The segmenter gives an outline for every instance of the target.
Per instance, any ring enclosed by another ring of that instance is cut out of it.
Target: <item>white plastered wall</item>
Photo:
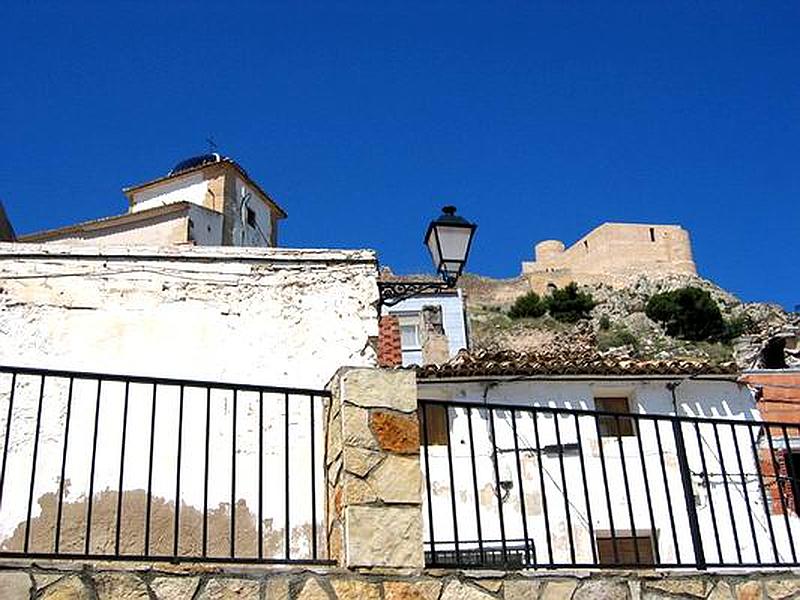
[[[524,494],[520,498],[510,411],[498,411],[495,418],[499,478],[502,488],[505,538],[524,540],[521,506],[525,502],[529,539],[533,539],[540,562],[548,562],[545,513],[549,520],[553,558],[556,563],[593,563],[589,522],[596,532],[611,529],[605,494],[608,488],[615,530],[630,532],[631,528],[621,457],[625,457],[634,523],[639,533],[651,529],[644,475],[646,470],[652,501],[655,534],[662,563],[678,562],[667,500],[669,489],[681,562],[692,563],[693,551],[671,423],[659,425],[667,480],[665,487],[654,423],[643,421],[637,434],[643,445],[644,468],[636,436],[622,438],[622,452],[616,438],[602,438],[608,482],[603,479],[595,420],[590,416],[579,417],[591,516],[590,522],[582,478],[583,471],[575,445],[579,440],[574,416],[563,414],[558,417],[560,444],[573,446],[563,453],[567,495],[564,490],[553,414],[540,413],[536,420],[539,431],[538,446],[530,413],[516,413]],[[711,513],[713,503],[724,562],[737,562],[734,527],[744,562],[757,562],[746,506],[750,505],[762,562],[772,558],[769,525],[756,476],[757,466],[746,429],[736,429],[748,494],[738,477],[728,478],[734,519],[731,523],[719,456],[731,472],[736,465],[736,445],[728,427],[719,428],[722,453],[718,451],[712,427],[703,424],[699,428],[711,483],[707,487],[698,474],[703,471],[696,433],[691,425],[683,425],[687,455],[706,561],[716,563],[719,559]],[[626,395],[636,413],[675,415],[672,396],[664,381],[579,381],[551,380],[483,383],[422,383],[419,398],[438,400],[593,410],[595,397]],[[732,382],[695,380],[681,382],[676,391],[678,415],[759,421],[749,389]],[[462,549],[477,549],[477,521],[466,409],[449,408],[458,533]],[[483,538],[497,551],[501,534],[488,412],[476,406],[472,420],[477,459],[478,500]],[[429,447],[434,540],[453,540],[452,496],[446,446]],[[784,515],[770,516],[781,560],[792,561]],[[800,542],[800,520],[792,513],[788,520],[793,538]],[[575,560],[571,556],[564,500],[569,504]],[[427,503],[424,509],[426,539],[431,538]],[[453,543],[436,545],[439,550],[454,550]],[[542,488],[537,448],[541,450]]]
[[[85,246],[1,244],[0,257],[0,364],[6,365],[321,389],[340,366],[375,366],[369,337],[377,335],[375,254],[365,251],[292,250],[225,248],[93,248]],[[114,503],[103,496],[119,488],[123,424],[127,421],[124,465],[123,552],[142,554],[143,504],[137,500],[147,488],[150,424],[153,417],[152,385],[133,384],[129,387],[127,417],[124,409],[125,385],[117,382],[103,383],[98,406],[96,380],[74,380],[65,478],[64,544],[67,550],[82,551],[95,419],[98,433],[91,552],[112,553]],[[237,552],[254,557],[257,550],[252,536],[258,504],[258,394],[239,392],[235,417],[232,392],[211,390],[210,420],[206,419],[206,390],[186,384],[184,395],[180,496],[182,516],[180,554],[199,553],[197,516],[203,510],[205,465],[203,443],[207,422],[210,430],[208,506],[220,524],[230,515],[233,419],[237,424],[236,464]],[[7,550],[22,550],[41,382],[38,376],[19,375],[16,382],[4,491],[0,513],[0,544]],[[311,484],[311,403],[315,409],[316,522],[324,522],[322,483],[322,399],[289,395],[291,547],[294,558],[310,558]],[[32,529],[31,551],[52,552],[55,502],[58,493],[66,427],[69,380],[49,377],[43,392],[36,475],[31,505]],[[156,552],[171,553],[172,513],[175,505],[179,410],[179,387],[159,386],[156,400],[152,492],[155,504],[151,544]],[[264,479],[262,485],[266,556],[281,557],[285,522],[285,395],[264,395]],[[0,449],[4,444],[12,376],[0,373]],[[212,555],[227,547],[223,524],[212,531]],[[324,543],[320,525],[317,542]]]

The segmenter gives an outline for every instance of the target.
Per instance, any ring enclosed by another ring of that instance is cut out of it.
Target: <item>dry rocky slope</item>
[[[591,319],[572,324],[558,322],[548,315],[539,318],[511,320],[507,313],[516,298],[526,293],[530,288],[524,276],[511,279],[495,279],[466,274],[458,282],[465,294],[472,347],[476,350],[507,350],[526,351],[556,349],[563,351],[592,349],[604,353],[648,359],[699,358],[721,363],[735,360],[740,369],[764,367],[762,351],[770,340],[781,339],[780,344],[786,343],[785,359],[787,366],[800,366],[800,356],[794,348],[800,332],[800,315],[786,312],[779,305],[760,303],[745,303],[713,283],[698,276],[686,274],[631,275],[624,286],[614,287],[604,284],[580,286],[582,290],[590,292],[597,304],[591,313]],[[666,335],[661,325],[650,320],[645,314],[645,305],[653,294],[689,285],[708,290],[719,305],[725,319],[739,319],[746,317],[749,325],[746,332],[730,342],[693,342],[676,339]]]

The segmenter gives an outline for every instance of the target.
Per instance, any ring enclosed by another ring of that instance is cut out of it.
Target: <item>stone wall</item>
[[[691,600],[787,600],[800,597],[800,579],[797,572],[714,574],[661,574],[652,572],[538,573],[503,573],[495,571],[432,571],[409,574],[358,574],[335,568],[297,569],[198,565],[124,565],[61,563],[28,563],[0,562],[0,597],[4,600],[391,600],[664,600],[680,598]]]
[[[621,283],[631,276],[644,272],[649,274],[670,273],[683,273],[696,274],[688,231],[676,225],[614,223],[604,223],[566,249],[561,241],[549,240],[541,242],[535,246],[535,262],[522,262],[522,272],[529,280],[534,291],[541,293],[546,292],[549,286],[562,287],[572,281],[584,284],[609,283],[613,285]]]
[[[327,420],[326,463],[328,478],[328,529],[330,558],[342,565],[352,568],[406,568],[419,569],[423,568],[422,501],[419,430],[415,374],[409,371],[393,371],[358,368],[341,370],[331,382],[332,400]]]

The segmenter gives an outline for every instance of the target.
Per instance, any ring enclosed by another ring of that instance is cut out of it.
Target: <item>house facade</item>
[[[708,564],[717,565],[756,563],[770,554],[780,563],[795,554],[794,540],[800,541],[800,523],[793,497],[780,491],[771,463],[779,458],[773,447],[800,439],[800,430],[768,434],[759,424],[762,418],[751,390],[738,381],[735,370],[689,361],[642,362],[580,355],[529,355],[510,353],[463,355],[447,364],[422,368],[418,385],[424,420],[423,472],[428,480],[426,502],[426,549],[431,559],[466,562],[490,555],[495,560],[509,552],[520,565]],[[783,510],[773,510],[773,502],[783,502]]]

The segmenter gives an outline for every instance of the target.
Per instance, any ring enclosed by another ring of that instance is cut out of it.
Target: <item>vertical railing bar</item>
[[[70,377],[69,382],[67,401],[67,407],[65,421],[65,426],[64,445],[62,453],[62,457],[61,470],[59,482],[59,496],[56,521],[55,543],[54,550],[55,554],[58,554],[60,550],[61,524],[63,511],[64,485],[68,447],[73,393],[74,378]]]
[[[125,387],[122,428],[119,475],[116,517],[115,540],[115,555],[120,556],[120,537],[121,523],[124,476],[124,464],[126,440],[130,382],[125,380]]]
[[[766,493],[766,489],[762,472],[760,458],[753,432],[752,427],[748,426],[748,433],[751,443],[756,470],[758,476],[760,489],[765,512],[766,520],[773,550],[774,559],[776,564],[780,563],[780,558],[777,547],[777,543],[772,523],[771,514],[771,497],[768,504]]]
[[[507,564],[508,560],[506,539],[504,517],[503,502],[500,485],[498,458],[498,445],[495,428],[494,417],[494,410],[488,407],[489,415],[489,421],[491,430],[492,444],[492,454],[495,478],[495,489],[498,503],[500,531],[502,548],[503,563]],[[449,429],[448,431],[448,448],[449,446]]]
[[[45,380],[43,373],[40,377],[40,387],[37,412],[33,452],[30,485],[26,521],[26,527],[23,552],[27,553],[29,548],[32,507],[37,463],[42,409]]]
[[[436,561],[435,541],[434,534],[432,500],[432,491],[430,477],[430,466],[428,444],[427,417],[428,404],[420,401],[420,412],[425,462],[426,489],[428,513],[428,522],[431,551],[431,561],[434,565]]]
[[[285,428],[284,432],[285,458],[285,475],[284,479],[285,483],[285,555],[286,560],[290,560],[291,551],[290,544],[290,478],[289,434],[289,395],[285,392]]]
[[[157,383],[153,383],[151,406],[150,438],[149,443],[148,474],[145,523],[145,535],[144,542],[145,556],[149,556],[150,552],[150,539],[151,519],[152,497],[152,486],[153,470],[155,429],[157,400]]]
[[[563,449],[561,442],[559,419],[560,414],[554,411],[553,415],[558,453],[559,464],[561,473],[562,491],[563,489],[565,515],[571,562],[574,564],[576,561],[575,549],[572,529],[571,518],[564,462]]]
[[[575,424],[579,459],[587,513],[587,519],[593,560],[593,564],[597,564],[598,561],[593,520],[592,518],[590,497],[588,489],[587,476],[584,456],[583,453],[582,436],[580,424],[580,420],[577,413],[573,414]]]
[[[673,540],[674,547],[676,554],[676,563],[681,564],[681,560],[680,547],[678,543],[677,534],[674,516],[673,505],[664,457],[664,453],[660,431],[660,426],[661,421],[653,420],[656,437],[659,458],[663,480],[667,504],[668,514],[670,518],[671,531]]]
[[[534,436],[536,445],[537,459],[541,491],[543,509],[545,524],[545,529],[548,553],[548,558],[551,565],[554,563],[553,557],[550,522],[547,501],[547,496],[545,486],[544,473],[538,424],[538,415],[534,409],[531,413],[534,429]]]
[[[752,511],[752,507],[750,503],[750,499],[742,461],[740,447],[736,433],[736,428],[732,422],[730,428],[733,439],[737,457],[737,464],[739,469],[740,479],[747,508],[748,518],[756,556],[756,562],[761,563],[759,548]]]
[[[530,565],[529,537],[527,522],[527,513],[524,492],[524,484],[523,480],[518,439],[517,428],[516,411],[511,411],[512,430],[514,441],[514,445],[517,473],[519,484],[519,488],[520,506],[525,544],[525,564]]]
[[[603,438],[600,431],[599,418],[596,414],[594,418],[598,442],[599,455],[606,499],[606,504],[608,512],[611,537],[615,564],[619,564],[620,560],[615,526],[614,525],[613,512],[610,498],[610,494],[606,464],[605,459]]]
[[[2,469],[0,469],[0,510],[2,506],[5,477],[7,464],[11,422],[16,385],[16,372],[13,372],[11,380],[11,386],[9,394],[9,403],[5,428],[3,459]]]
[[[263,390],[259,392],[259,420],[258,453],[259,457],[258,464],[258,551],[258,559],[263,560],[263,462],[263,433],[264,422],[263,404],[264,394]],[[312,460],[312,468],[313,466],[313,458]]]
[[[235,499],[236,489],[236,463],[237,441],[237,424],[238,390],[234,388],[233,393],[232,414],[231,473],[231,490],[230,505],[231,509],[230,522],[230,557],[235,558],[235,535],[236,531],[235,527],[236,507]]]
[[[456,511],[455,490],[453,467],[450,430],[449,408],[443,406],[445,417],[445,427],[447,443],[447,450],[448,464],[451,498],[451,505],[452,511],[451,513],[454,537],[455,549],[456,563],[460,565],[460,552]]]
[[[641,565],[641,560],[637,537],[637,533],[635,524],[631,498],[629,481],[624,450],[620,430],[621,421],[619,416],[615,415],[616,434],[618,449],[619,449],[624,486],[628,508],[630,526],[633,539],[634,553],[635,560],[637,565]],[[629,418],[631,425],[633,428],[633,420]]]
[[[655,564],[660,564],[660,559],[658,539],[656,537],[656,531],[649,480],[647,473],[646,460],[642,442],[641,427],[641,420],[637,419],[635,423],[636,429],[636,437],[642,468],[642,473],[646,496],[650,527],[650,537],[654,552]],[[657,428],[657,421],[653,423]]]
[[[202,556],[207,558],[208,509],[209,475],[210,471],[209,458],[210,436],[211,397],[211,388],[206,386],[206,409],[205,432],[204,457],[204,479],[203,502],[202,544]]]
[[[316,512],[316,488],[315,453],[315,446],[314,442],[315,434],[315,424],[314,405],[315,397],[310,394],[310,411],[311,443],[311,497],[312,519],[312,558],[317,559],[317,535]]]
[[[698,423],[696,421],[692,423],[695,431],[702,468],[702,474],[708,494],[709,507],[710,511],[716,546],[718,553],[720,564],[724,564],[718,526],[714,501],[710,483],[703,445]]]
[[[797,491],[795,470],[791,456],[791,450],[786,425],[782,425],[781,428],[785,446],[785,461],[788,466],[787,472],[789,473],[790,481],[790,490],[795,503],[793,509],[796,515],[798,510],[796,510],[798,499],[796,496]],[[790,535],[790,542],[794,551],[794,545],[793,540]]]
[[[473,487],[478,541],[481,564],[484,564],[485,558],[482,534],[482,529],[480,505],[478,490],[476,460],[476,456],[473,431],[472,418],[472,407],[466,407],[467,415],[468,432],[470,445],[470,452]]]
[[[765,429],[767,436],[771,460],[773,465],[775,481],[777,486],[789,543],[792,556],[792,562],[797,563],[797,558],[787,512],[787,508],[783,490],[783,487],[780,482],[780,474],[777,462],[775,457],[774,445],[769,425]]]
[[[102,380],[98,379],[95,413],[93,436],[91,465],[90,474],[87,517],[85,543],[85,554],[89,554],[90,546],[91,527],[93,503],[94,483],[94,479],[96,463],[96,455],[99,420],[100,402],[102,385]]]
[[[692,487],[691,475],[685,445],[681,420],[672,420],[673,433],[675,440],[677,454],[688,520],[694,551],[696,567],[702,570],[706,569],[706,561]],[[719,553],[720,564],[724,561],[721,552]],[[702,446],[699,446],[701,457],[703,456]],[[705,462],[703,462],[703,470],[706,471]],[[719,539],[717,535],[717,542],[719,545]],[[709,499],[711,494],[709,489]],[[696,422],[694,422],[696,431]]]
[[[715,441],[717,449],[727,504],[730,522],[735,544],[738,563],[742,564],[741,548],[737,529],[737,525],[734,520],[732,503],[727,473],[724,463],[724,458],[717,423],[712,423]]]
[[[180,516],[180,508],[181,498],[180,494],[182,451],[183,415],[184,411],[184,385],[181,384],[179,390],[179,413],[178,424],[177,447],[176,472],[175,505],[175,514],[173,540],[173,557],[177,558],[179,550]]]

